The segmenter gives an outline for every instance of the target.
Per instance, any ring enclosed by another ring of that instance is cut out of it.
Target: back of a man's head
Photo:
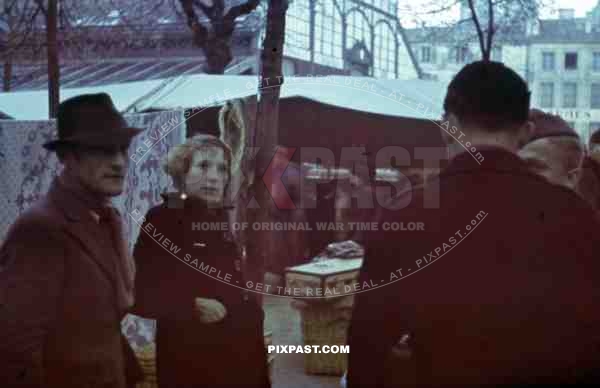
[[[478,61],[467,65],[455,76],[449,85],[443,108],[447,114],[454,114],[462,126],[480,129],[490,133],[512,129],[517,129],[528,120],[530,100],[530,94],[526,82],[514,71],[499,62],[487,61]]]

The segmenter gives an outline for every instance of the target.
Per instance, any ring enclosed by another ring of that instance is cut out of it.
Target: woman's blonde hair
[[[184,183],[186,174],[188,173],[194,152],[203,148],[210,147],[218,147],[222,149],[224,153],[224,158],[227,164],[227,175],[226,192],[231,178],[231,150],[229,146],[219,139],[211,135],[199,134],[187,139],[185,143],[176,146],[169,150],[167,157],[163,160],[162,167],[165,172],[171,177],[175,186],[178,190],[182,190]]]

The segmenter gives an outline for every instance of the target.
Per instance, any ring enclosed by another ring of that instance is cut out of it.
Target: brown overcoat
[[[86,206],[56,179],[45,197],[19,217],[12,226],[0,250],[0,315],[0,385],[10,387],[62,388],[69,387],[99,387],[122,388],[127,387],[127,374],[132,371],[132,376],[138,372],[135,356],[121,331],[120,323],[126,312],[117,307],[115,284],[117,253],[114,246],[104,244],[99,237],[99,224]]]
[[[377,220],[381,225],[378,231],[367,236],[365,261],[361,272],[360,289],[367,292],[357,293],[349,338],[348,387],[447,386],[457,387],[478,386],[556,385],[570,383],[597,383],[600,366],[600,286],[598,282],[600,246],[598,235],[600,225],[591,208],[571,190],[550,183],[530,172],[517,156],[501,149],[478,147],[483,162],[466,152],[453,159],[437,180],[433,179],[424,186],[398,196],[394,201],[404,209],[397,211],[382,211]],[[404,223],[405,230],[384,230],[386,222]],[[408,230],[409,222],[423,223],[423,230]]]

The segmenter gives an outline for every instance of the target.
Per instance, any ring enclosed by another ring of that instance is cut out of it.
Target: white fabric
[[[300,96],[340,107],[386,115],[426,119],[439,119],[447,85],[442,82],[416,79],[412,80],[388,80],[363,77],[336,76],[314,77],[300,77],[290,76],[285,78],[280,94],[282,98]],[[118,109],[125,109],[136,101],[137,112],[149,108],[170,110],[221,105],[228,100],[257,94],[258,76],[253,75],[243,76],[195,74],[175,78],[168,82],[164,80],[143,81],[89,88],[65,89],[61,91],[61,99],[82,93],[94,93],[102,90],[110,93]],[[47,91],[33,91],[31,92],[20,92],[0,93],[0,111],[20,120],[44,120],[47,116]],[[272,86],[277,80],[263,81],[263,87]]]

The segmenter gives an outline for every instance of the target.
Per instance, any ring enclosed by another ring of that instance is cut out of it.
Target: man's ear
[[[575,188],[577,185],[580,175],[581,171],[581,167],[575,169],[573,169],[567,172],[567,179],[571,188]]]
[[[448,131],[454,126],[459,127],[458,123],[458,119],[456,117],[453,113],[447,113],[441,121],[440,124],[440,128],[442,139],[446,145],[450,146],[457,142],[456,141],[455,137],[451,135]]]
[[[518,147],[519,149],[529,142],[531,138],[532,138],[536,128],[535,124],[533,121],[527,120],[520,128],[518,132]]]
[[[446,116],[440,123],[440,130],[442,134],[442,139],[446,145],[450,146],[456,142],[456,140],[448,131],[452,128],[452,124],[455,120],[450,120],[448,116]]]

